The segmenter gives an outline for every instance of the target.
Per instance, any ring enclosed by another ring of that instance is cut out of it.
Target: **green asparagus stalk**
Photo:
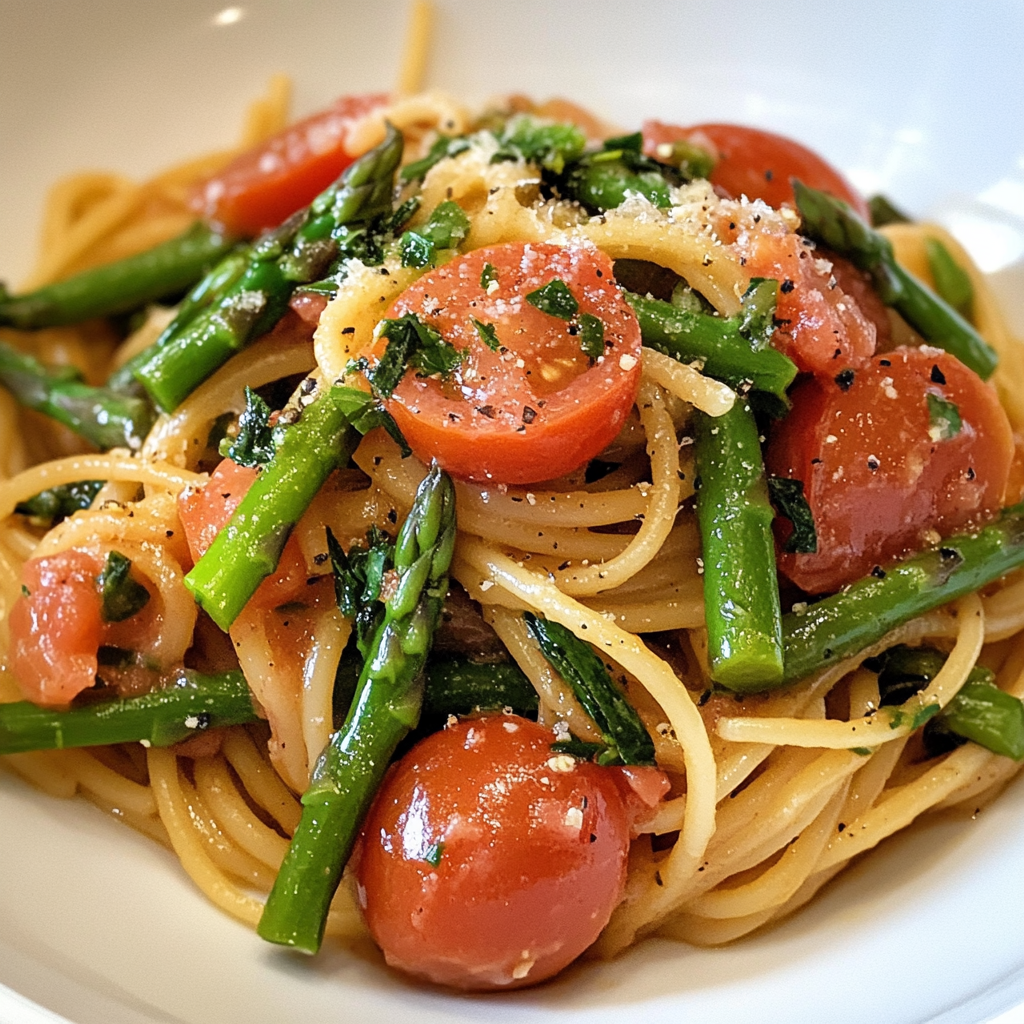
[[[8,388],[21,405],[52,417],[101,449],[118,447],[139,448],[153,421],[153,411],[147,400],[117,393],[108,388],[90,386],[84,382],[78,370],[72,367],[48,368],[34,358],[0,341],[0,383]]]
[[[725,318],[679,308],[667,302],[626,292],[624,296],[637,315],[644,344],[682,362],[703,364],[703,372],[736,388],[748,382],[757,390],[772,394],[785,401],[787,389],[797,375],[796,365],[780,352],[768,346],[756,347],[745,328],[745,313]]]
[[[776,574],[774,541],[771,526],[774,515],[769,499],[756,422],[748,403],[740,399],[725,415],[715,418],[694,411],[696,472],[701,484],[697,493],[697,514],[702,543],[705,613],[708,635],[711,676],[718,684],[738,692],[754,692],[778,686],[784,678],[780,600]]]
[[[274,428],[274,455],[261,471],[230,520],[183,581],[198,603],[222,629],[228,630],[262,581],[276,569],[282,549],[294,526],[333,469],[346,464],[360,437],[350,421],[365,410],[370,397],[357,389],[330,385],[302,410],[297,420],[280,423]]]
[[[399,533],[395,551],[396,584],[386,603],[385,613],[357,683],[356,696],[342,728],[334,734],[317,763],[310,786],[302,798],[303,816],[267,903],[257,931],[264,939],[312,953],[319,949],[329,907],[362,822],[397,745],[419,719],[423,691],[423,669],[441,613],[455,538],[455,496],[451,480],[434,464],[418,491],[413,506]]]
[[[426,680],[422,716],[424,720],[443,721],[450,715],[464,715],[476,712],[511,708],[514,713],[525,716],[535,716],[538,708],[538,695],[529,680],[514,662],[475,662],[467,658],[450,656],[430,660],[426,667]]]
[[[197,221],[180,235],[142,253],[85,272],[25,294],[8,296],[0,286],[0,325],[24,329],[34,329],[75,323],[94,317],[110,315],[134,309],[156,300],[178,294],[193,284],[215,262],[234,245],[235,240],[220,230]]]
[[[181,670],[168,686],[143,695],[61,710],[40,707],[29,702],[0,704],[0,755],[39,750],[92,746],[138,741],[153,746],[167,746],[187,739],[206,729],[258,721],[249,690],[241,671],[234,671],[213,675],[203,675],[190,670]]]
[[[1019,761],[1024,759],[1024,702],[996,686],[993,681],[981,679],[969,679],[945,708],[928,723],[925,732],[925,747],[930,750],[940,746],[955,746],[969,740],[997,754]]]
[[[928,342],[946,350],[986,380],[992,375],[998,362],[998,356],[966,319],[897,263],[890,240],[866,224],[843,203],[825,193],[793,181],[796,203],[803,220],[803,230],[811,237],[870,273],[883,302],[892,307]]]
[[[245,270],[204,308],[186,310],[191,321],[176,320],[161,339],[133,367],[134,374],[161,410],[173,410],[204,380],[237,351],[273,327],[285,311],[292,294],[301,285],[327,277],[336,263],[354,252],[352,247],[375,219],[391,214],[394,176],[401,159],[403,144],[402,134],[390,126],[385,141],[349,166],[336,183],[278,228],[264,235],[252,245]]]
[[[880,641],[888,632],[911,619],[995,581],[1024,564],[1024,504],[1005,509],[999,521],[973,533],[955,535],[943,541],[941,546],[900,561],[883,573],[862,578],[839,593],[782,618],[786,665],[781,683],[792,683]]]

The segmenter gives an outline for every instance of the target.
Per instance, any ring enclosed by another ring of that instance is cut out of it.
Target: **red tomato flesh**
[[[574,470],[598,454],[616,437],[634,402],[639,381],[641,340],[638,321],[614,282],[611,260],[597,249],[547,244],[511,243],[473,251],[425,275],[398,297],[386,315],[393,318],[412,313],[440,332],[446,341],[468,354],[449,379],[423,378],[408,370],[387,406],[417,456],[428,463],[434,457],[453,476],[482,482],[529,483],[552,479]],[[569,322],[535,307],[525,297],[556,279],[562,280],[578,303],[578,317]],[[587,313],[603,323],[605,353],[594,361],[582,350],[578,318]],[[473,320],[493,326],[502,349],[493,352],[481,338]],[[493,268],[495,284],[480,281],[487,265]],[[370,359],[380,358],[384,343],[376,344]]]
[[[186,489],[179,497],[178,512],[193,559],[197,561],[211,545],[219,532],[225,527],[258,475],[257,469],[242,466],[228,458],[221,461],[205,486],[197,489]],[[301,597],[307,585],[307,567],[297,540],[293,535],[285,544],[276,572],[262,582],[249,602],[254,608],[274,608]]]
[[[553,732],[535,723],[509,714],[462,721],[424,739],[390,771],[367,819],[358,871],[359,892],[370,931],[391,966],[437,983],[464,989],[515,988],[545,980],[569,964],[595,940],[622,896],[631,823],[620,772],[552,753]]]
[[[773,429],[766,451],[766,465],[770,474],[801,480],[817,527],[817,553],[779,555],[780,571],[808,594],[830,593],[873,570],[932,544],[937,538],[988,520],[1004,505],[1014,447],[1010,425],[993,389],[950,354],[933,347],[901,347],[876,357],[856,371],[805,380],[792,391],[793,411]],[[955,405],[961,426],[943,424],[943,402]],[[779,535],[784,541],[789,524]]]
[[[753,128],[730,124],[704,124],[686,128],[651,120],[643,124],[644,151],[657,160],[658,146],[684,140],[715,152],[718,160],[708,180],[732,199],[745,195],[751,199],[760,199],[777,209],[784,203],[795,204],[791,180],[796,177],[805,184],[828,193],[846,202],[865,220],[870,223],[870,213],[865,201],[840,173],[810,149],[784,136]]]
[[[349,131],[355,121],[388,102],[385,93],[341,98],[329,108],[290,126],[264,143],[239,155],[221,171],[197,187],[191,196],[190,205],[201,217],[221,225],[232,234],[253,235],[279,224],[293,213],[306,205],[337,178],[358,154],[350,152],[347,146]]]

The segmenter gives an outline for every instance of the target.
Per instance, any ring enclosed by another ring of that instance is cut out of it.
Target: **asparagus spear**
[[[167,687],[139,696],[61,710],[40,707],[29,702],[0,704],[0,755],[47,749],[59,749],[139,741],[155,746],[166,746],[182,741],[205,729],[258,721],[245,680],[240,670],[208,676],[183,668]]]
[[[789,613],[783,617],[785,664],[782,684],[798,681],[819,669],[851,655],[879,641],[885,634],[908,620],[983,587],[1024,564],[1024,503],[1004,510],[1000,520],[978,531],[947,538],[939,547],[905,559],[881,574],[864,577],[839,593],[807,607],[805,611]]]
[[[654,743],[636,712],[616,687],[605,665],[591,647],[577,638],[570,630],[555,622],[539,618],[531,613],[525,613],[524,618],[529,632],[539,645],[543,654],[571,688],[585,710],[602,732],[605,748],[596,758],[600,764],[622,764],[655,765]]]
[[[187,324],[181,315],[133,367],[134,374],[161,410],[172,410],[232,354],[272,328],[285,311],[292,293],[301,285],[325,277],[342,260],[360,252],[359,243],[374,220],[391,214],[393,181],[403,150],[402,134],[390,126],[385,141],[350,165],[338,180],[304,209],[253,243],[245,270],[204,308],[186,310]]]
[[[451,480],[434,464],[418,491],[413,506],[399,533],[395,550],[396,584],[386,603],[384,615],[360,674],[355,698],[342,729],[335,733],[317,763],[310,786],[302,798],[303,815],[267,903],[257,931],[264,939],[312,953],[319,950],[328,909],[362,822],[397,745],[419,719],[423,690],[422,671],[440,615],[447,586],[447,574],[455,540],[455,496]]]
[[[772,530],[773,510],[770,506],[757,426],[748,402],[738,400],[729,412],[716,418],[694,411],[696,472],[701,484],[697,493],[697,513],[702,543],[705,611],[712,679],[737,692],[754,692],[780,685],[783,675],[781,615]]]
[[[370,396],[356,389],[330,385],[291,422],[279,423],[274,429],[274,452],[229,521],[183,581],[198,603],[223,630],[229,628],[264,578],[275,570],[285,543],[293,527],[333,469],[345,464],[359,439],[358,431],[351,424],[352,418],[365,411]]]
[[[663,301],[626,292],[624,296],[638,317],[644,344],[684,362],[701,361],[705,373],[734,387],[750,381],[754,389],[772,394],[783,400],[797,372],[795,364],[784,355],[766,344],[760,347],[751,338],[745,312],[728,319],[683,309]]]
[[[870,273],[883,302],[893,307],[927,341],[949,352],[984,379],[989,379],[998,362],[997,354],[962,316],[897,263],[889,240],[866,224],[841,201],[794,180],[793,185],[797,205],[803,220],[803,229],[811,237]]]
[[[161,298],[176,295],[194,283],[217,260],[235,244],[235,240],[220,230],[198,221],[180,235],[142,253],[93,269],[25,294],[9,296],[0,285],[0,324],[26,330],[75,323],[89,318],[125,312]]]
[[[101,449],[117,447],[139,448],[153,421],[153,411],[148,401],[84,383],[78,370],[72,367],[47,368],[34,358],[0,341],[0,381],[23,406],[52,417]]]

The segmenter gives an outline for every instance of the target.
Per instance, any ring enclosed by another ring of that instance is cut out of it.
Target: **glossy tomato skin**
[[[651,120],[643,124],[644,150],[657,159],[659,145],[684,140],[714,151],[718,159],[709,179],[713,185],[733,199],[745,195],[751,199],[761,199],[776,209],[784,203],[795,204],[791,180],[797,178],[807,185],[824,191],[846,202],[869,224],[871,215],[865,201],[840,173],[810,149],[782,135],[740,125],[716,123],[698,125],[686,128]]]
[[[862,369],[839,371],[833,380],[821,377],[803,381],[792,393],[793,411],[773,429],[765,455],[769,474],[802,480],[817,529],[818,552],[802,554],[780,553],[780,571],[808,594],[830,593],[879,567],[933,544],[937,538],[989,520],[1004,504],[1014,449],[1011,429],[993,388],[949,354],[933,347],[901,347],[874,358]],[[961,422],[959,429],[943,424],[943,403],[952,403]]]
[[[387,103],[388,97],[383,94],[342,97],[329,108],[290,126],[260,145],[239,155],[222,170],[196,188],[189,202],[193,209],[207,220],[221,225],[230,233],[250,236],[277,225],[307,204],[336,179],[358,154],[350,152],[346,145],[350,128],[355,121]]]
[[[391,966],[442,985],[475,990],[522,987],[546,979],[565,967],[596,939],[623,893],[631,822],[619,773],[552,752],[553,732],[512,714],[460,721],[420,742],[388,775],[367,819],[358,871],[359,895],[370,931]]]
[[[615,283],[610,259],[595,248],[519,242],[478,249],[426,274],[398,297],[386,315],[393,318],[413,312],[456,348],[468,353],[449,380],[418,377],[408,370],[387,406],[419,459],[428,462],[434,457],[453,476],[482,482],[529,483],[552,479],[574,470],[598,454],[616,437],[633,404],[639,383],[641,341],[638,321]],[[557,279],[565,283],[578,303],[578,315],[570,322],[536,308],[524,297]],[[579,320],[585,313],[602,321],[605,353],[594,361],[582,350]],[[473,320],[493,327],[502,349],[493,352],[482,339]],[[378,358],[384,346],[379,342],[373,357]]]

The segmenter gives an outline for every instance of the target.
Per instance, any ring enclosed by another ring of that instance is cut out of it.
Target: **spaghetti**
[[[522,617],[527,611],[565,628],[605,658],[648,731],[669,793],[636,827],[625,891],[594,950],[609,957],[650,933],[702,944],[728,942],[793,912],[850,861],[929,810],[982,805],[1003,787],[1020,764],[973,742],[932,757],[922,748],[923,719],[954,700],[978,665],[988,669],[1002,692],[1024,699],[1024,580],[1019,571],[904,623],[870,646],[783,689],[737,701],[712,690],[692,438],[695,412],[718,420],[744,401],[745,391],[645,346],[633,412],[599,461],[546,484],[456,481],[459,532],[451,574],[538,694],[538,720],[584,742],[601,743],[604,732],[539,649]],[[52,796],[82,794],[173,849],[188,873],[216,906],[255,926],[301,815],[299,800],[336,725],[335,678],[353,626],[338,610],[329,578],[327,527],[347,551],[374,529],[391,534],[408,513],[428,468],[380,429],[365,434],[347,467],[332,475],[293,530],[302,601],[251,601],[224,637],[198,609],[182,581],[197,556],[182,527],[180,495],[203,490],[217,463],[210,439],[247,409],[246,387],[282,396],[297,380],[338,381],[377,344],[388,308],[425,273],[392,249],[380,261],[352,262],[315,328],[278,329],[234,356],[154,425],[139,452],[92,453],[69,432],[22,410],[1,392],[0,581],[5,656],[0,701],[23,696],[12,674],[11,616],[21,597],[27,563],[79,551],[99,560],[114,548],[129,559],[149,598],[127,635],[108,622],[105,645],[132,649],[146,671],[121,670],[106,681],[128,695],[184,665],[206,671],[242,670],[267,722],[227,729],[166,749],[133,745],[11,754],[4,763]],[[468,222],[459,253],[509,244],[595,248],[610,259],[662,267],[720,321],[740,316],[758,244],[795,238],[793,209],[722,198],[701,178],[675,185],[662,206],[635,192],[596,216],[552,191],[540,163],[505,153],[480,119],[446,96],[409,94],[354,121],[346,145],[359,154],[380,143],[388,121],[404,134],[406,166],[429,155],[438,138],[472,137],[439,157],[407,190],[420,204],[404,228],[423,233],[442,204],[456,203]],[[34,286],[146,249],[179,233],[192,221],[188,190],[227,164],[234,151],[193,161],[139,186],[112,175],[78,175],[50,192]],[[974,325],[1000,356],[993,382],[1015,435],[1024,430],[1021,349],[1005,328],[987,285],[952,239],[931,226],[905,224],[885,229],[901,264],[931,284],[925,241],[937,238],[972,279]],[[170,318],[157,307],[123,344],[102,324],[3,333],[4,340],[99,380],[148,346]],[[934,648],[946,657],[940,669],[894,713],[882,706],[878,673],[863,665],[899,645]],[[46,530],[17,509],[50,487],[103,480],[91,505]],[[285,127],[289,85],[276,78],[249,115],[241,148],[260,143]],[[364,928],[353,881],[347,875],[329,914],[328,933],[352,938]],[[894,314],[895,327],[916,345],[920,339]]]

